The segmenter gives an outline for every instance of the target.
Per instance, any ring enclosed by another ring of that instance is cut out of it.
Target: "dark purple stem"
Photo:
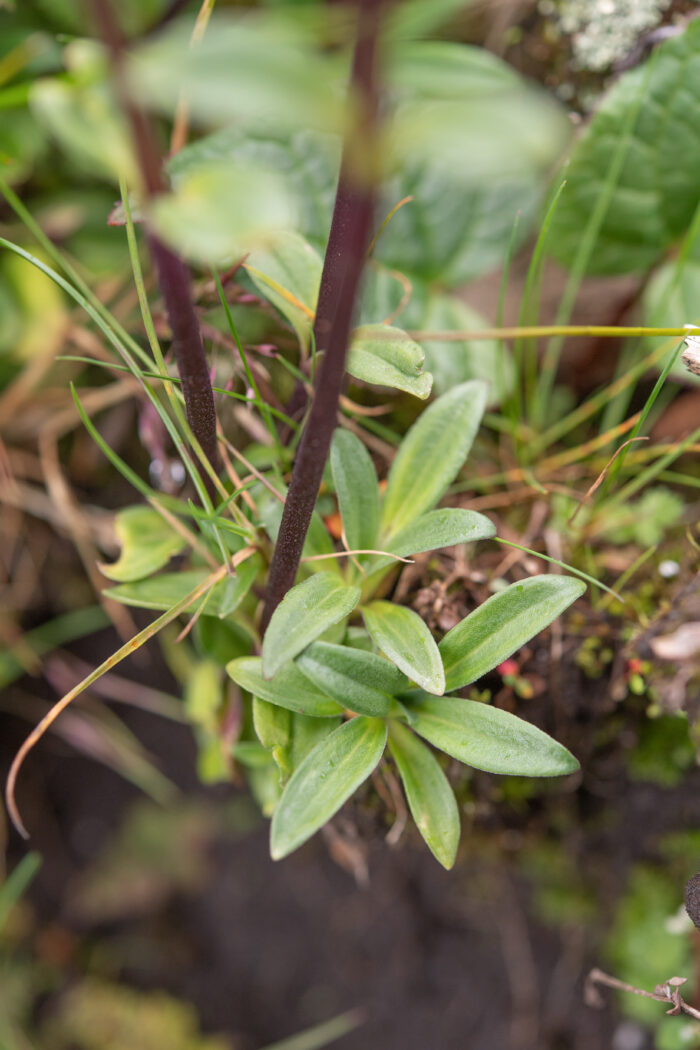
[[[150,232],[148,242],[172,334],[172,344],[181,380],[187,419],[192,432],[215,470],[218,463],[218,449],[216,433],[216,412],[207,359],[193,302],[190,272],[182,259]],[[166,191],[161,159],[147,117],[132,98],[124,75],[123,60],[125,41],[115,20],[108,0],[91,0],[95,18],[110,55],[117,96],[130,126],[146,197],[151,199]],[[215,499],[216,491],[211,479],[204,469],[200,467],[202,478],[210,498]]]
[[[295,580],[306,535],[318,494],[333,432],[336,426],[338,406],[345,372],[345,360],[360,281],[371,234],[374,214],[375,190],[367,165],[359,163],[356,151],[361,148],[364,157],[371,157],[376,132],[379,100],[376,79],[376,48],[381,0],[359,0],[357,35],[350,84],[351,101],[360,106],[359,135],[348,134],[345,141],[328,244],[325,256],[314,328],[315,347],[324,354],[315,378],[315,390],[309,415],[297,453],[270,570],[262,626],[266,628],[274,611]]]

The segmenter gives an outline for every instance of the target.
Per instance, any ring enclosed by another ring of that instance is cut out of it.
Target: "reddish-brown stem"
[[[376,77],[376,50],[381,0],[359,0],[357,33],[350,85],[350,101],[359,107],[360,118],[354,134],[349,132],[345,139],[333,215],[321,280],[314,329],[315,348],[324,354],[316,375],[312,404],[296,457],[270,570],[262,627],[266,628],[275,609],[294,583],[335,426],[345,370],[345,359],[360,280],[371,235],[375,200],[375,189],[367,165],[359,163],[356,153],[358,147],[370,156],[376,133],[379,99]]]
[[[149,233],[148,242],[172,334],[172,346],[181,380],[187,419],[192,432],[215,470],[218,463],[215,403],[198,319],[194,307],[189,269],[178,255],[160,241],[153,233]],[[114,17],[108,0],[91,0],[99,31],[109,51],[117,97],[130,126],[135,150],[141,173],[145,197],[150,200],[166,190],[161,158],[147,117],[133,99],[125,79],[123,60],[125,41]],[[205,470],[201,468],[202,477],[210,497],[215,498],[215,487]]]

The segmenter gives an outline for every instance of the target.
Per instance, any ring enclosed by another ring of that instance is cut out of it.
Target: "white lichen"
[[[552,0],[540,0],[539,9],[543,15],[556,17],[560,31],[572,37],[573,56],[576,67],[592,71],[602,71],[608,69],[633,50],[642,36],[652,30],[659,24],[672,0],[561,0],[555,5]]]

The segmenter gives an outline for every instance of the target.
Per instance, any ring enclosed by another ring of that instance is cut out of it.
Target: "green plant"
[[[191,718],[212,733],[222,701],[216,674],[223,653],[242,653],[227,663],[227,671],[246,696],[246,716],[232,754],[248,768],[254,790],[272,817],[272,856],[285,856],[319,829],[374,770],[387,746],[403,780],[411,812],[429,846],[446,867],[453,863],[459,838],[459,814],[445,775],[420,737],[466,764],[499,773],[548,776],[574,771],[577,763],[565,749],[523,720],[478,702],[442,696],[463,688],[494,668],[562,612],[585,589],[581,580],[555,575],[534,577],[496,594],[450,631],[438,645],[416,611],[379,598],[398,560],[419,552],[492,537],[496,530],[485,516],[464,509],[434,509],[469,452],[486,399],[484,384],[472,380],[437,399],[409,430],[390,469],[383,500],[372,461],[360,440],[344,428],[335,432],[331,453],[331,477],[342,520],[346,552],[335,553],[318,518],[307,540],[302,582],[290,589],[275,611],[262,640],[261,656],[249,655],[257,635],[250,619],[253,583],[265,569],[252,552],[234,581],[216,583],[202,611],[198,640],[211,672],[198,671],[188,702]],[[167,608],[210,575],[207,568],[150,576],[184,546],[153,510],[137,508],[119,513],[122,556],[104,571],[120,583],[107,594],[130,604]],[[261,547],[260,529],[275,538],[281,507],[267,489],[259,507],[262,521],[249,520],[244,550]]]
[[[458,811],[445,775],[420,736],[459,760],[496,772],[546,776],[572,772],[577,763],[564,748],[513,715],[470,700],[442,699],[496,666],[583,593],[581,581],[561,576],[536,577],[496,594],[437,643],[417,612],[385,600],[394,564],[412,554],[492,536],[495,527],[480,514],[436,506],[463,466],[488,400],[487,384],[452,370],[440,396],[407,432],[391,465],[383,500],[372,461],[359,437],[341,428],[333,438],[329,484],[337,494],[345,551],[336,550],[316,508],[346,367],[353,376],[428,397],[433,376],[421,371],[423,352],[405,332],[388,324],[364,324],[351,335],[366,257],[387,241],[373,231],[380,182],[410,147],[414,184],[434,177],[429,159],[438,139],[450,143],[448,171],[457,171],[466,139],[445,134],[478,88],[483,111],[468,130],[471,139],[491,144],[479,162],[482,179],[498,169],[498,190],[524,177],[482,123],[518,99],[517,135],[528,121],[548,120],[553,143],[561,140],[561,114],[482,52],[403,42],[401,24],[383,18],[379,0],[358,3],[348,108],[339,111],[333,96],[318,98],[316,78],[338,74],[304,28],[290,32],[286,11],[233,27],[223,22],[197,48],[185,48],[181,28],[130,56],[107,0],[95,0],[92,11],[106,48],[73,41],[66,50],[69,75],[37,84],[35,108],[79,156],[118,172],[130,256],[151,355],[121,325],[33,221],[8,186],[4,195],[66,277],[7,240],[5,246],[46,273],[85,310],[137,380],[181,457],[200,504],[155,492],[103,441],[74,390],[78,413],[104,453],[149,501],[117,516],[122,556],[102,571],[116,583],[107,598],[165,611],[64,698],[28,739],[11,771],[7,790],[13,817],[16,770],[28,748],[80,691],[192,606],[199,658],[189,677],[185,701],[213,777],[224,774],[234,758],[248,767],[252,787],[272,817],[272,855],[282,857],[315,832],[372,772],[388,744],[419,826],[433,852],[446,867],[453,863],[459,838]],[[337,189],[323,265],[312,246],[284,226],[282,197],[258,165],[251,116],[271,121],[270,137],[296,135],[301,115],[321,158],[328,147],[312,137],[332,126],[343,130]],[[272,447],[257,468],[220,434],[217,449],[200,331],[184,257],[210,264],[228,332],[239,354],[249,388]],[[216,265],[242,255],[247,281],[287,319],[300,341],[299,363],[278,355],[297,383],[286,413],[263,398]],[[205,138],[171,163],[175,189],[168,194],[141,97],[160,105],[172,90],[173,47],[181,64],[175,95],[186,89],[192,114],[221,112],[240,121],[231,141],[248,149],[247,168],[228,139],[222,155]],[[178,374],[169,373],[153,323],[141,269],[134,218],[142,222],[170,327]],[[245,72],[245,113],[235,92],[217,96],[223,56],[230,80],[231,55],[247,50],[261,60]],[[220,674],[224,663],[245,698],[233,739],[221,733],[227,705]],[[269,84],[288,77],[281,128],[270,115]],[[395,278],[382,270],[367,283],[375,317],[388,315],[376,290]],[[378,119],[384,76],[395,107],[390,135]],[[428,281],[456,255],[451,241],[423,274]],[[290,460],[277,420],[287,425],[295,458],[288,491],[282,478]],[[303,429],[293,417],[307,402],[309,374],[315,391]],[[157,572],[188,549],[191,569]],[[530,180],[550,149],[530,148]],[[243,481],[227,461],[231,453],[250,470]],[[380,147],[387,147],[389,166],[375,166]],[[219,455],[226,456],[228,480],[218,474]],[[385,27],[386,38],[381,69],[377,45]],[[138,206],[129,195],[130,182],[140,186]],[[261,617],[255,592],[267,594]],[[112,137],[99,147],[106,126]],[[104,128],[93,116],[103,109]]]

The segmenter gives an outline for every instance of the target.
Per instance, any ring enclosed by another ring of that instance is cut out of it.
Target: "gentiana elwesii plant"
[[[460,837],[459,812],[449,781],[429,745],[467,765],[495,773],[539,777],[563,776],[578,769],[577,761],[563,746],[523,719],[480,701],[465,699],[458,692],[492,670],[562,613],[586,588],[578,578],[553,574],[535,576],[496,593],[437,641],[416,611],[381,597],[398,564],[418,553],[494,537],[496,528],[486,516],[469,510],[437,506],[470,452],[487,399],[486,385],[477,380],[461,384],[429,404],[406,434],[392,463],[383,496],[370,455],[359,438],[343,427],[334,431],[330,459],[331,480],[341,518],[345,549],[336,550],[319,514],[314,514],[304,550],[299,579],[278,605],[260,642],[255,625],[260,610],[252,588],[267,577],[261,554],[277,536],[283,505],[270,477],[251,490],[259,516],[251,515],[241,536],[229,532],[229,541],[238,553],[249,552],[233,579],[220,580],[210,591],[196,630],[203,661],[188,694],[189,711],[200,730],[211,724],[218,699],[217,670],[230,652],[240,653],[226,663],[226,672],[242,692],[241,730],[232,747],[232,756],[246,768],[253,790],[271,818],[271,856],[285,857],[321,828],[369,777],[388,752],[399,771],[411,812],[429,848],[445,867],[453,865]],[[123,552],[117,562],[102,568],[117,584],[106,593],[114,599],[151,608],[170,609],[211,574],[195,553],[191,570],[152,575],[185,547],[185,541],[150,507],[133,507],[117,516]]]
[[[162,613],[66,695],[32,733],[14,761],[8,782],[8,808],[21,829],[14,793],[17,774],[26,752],[70,702],[104,673],[183,614],[196,648],[183,701],[200,745],[200,769],[208,779],[229,777],[240,765],[271,824],[271,855],[282,859],[318,831],[385,760],[396,764],[417,827],[438,861],[449,869],[454,862],[461,832],[457,801],[434,750],[491,773],[546,777],[570,774],[578,763],[564,747],[520,717],[459,695],[560,615],[585,590],[581,580],[562,575],[538,575],[497,592],[438,641],[416,611],[390,599],[400,564],[418,553],[493,538],[493,522],[472,510],[438,506],[463,467],[492,392],[464,357],[462,372],[441,371],[440,396],[424,409],[398,445],[382,492],[372,459],[342,395],[347,376],[428,400],[434,376],[423,368],[424,349],[384,311],[378,288],[394,272],[366,266],[382,238],[387,172],[375,161],[390,144],[397,164],[450,140],[449,171],[458,169],[457,140],[443,133],[465,113],[463,83],[489,91],[488,113],[517,92],[517,84],[492,62],[450,49],[448,71],[436,81],[436,44],[424,55],[390,4],[368,0],[347,6],[354,37],[349,69],[348,104],[339,120],[337,67],[298,27],[275,29],[273,16],[219,28],[199,49],[175,33],[183,78],[175,93],[179,105],[184,88],[193,116],[208,108],[240,121],[233,134],[250,133],[255,152],[261,141],[244,120],[266,121],[266,134],[288,144],[302,117],[312,126],[307,148],[334,130],[339,160],[324,258],[298,233],[271,177],[229,155],[225,165],[207,138],[190,148],[213,151],[214,166],[186,170],[170,191],[142,99],[162,108],[173,76],[154,76],[175,45],[169,36],[131,55],[108,0],[93,0],[92,9],[103,47],[75,40],[68,46],[71,74],[46,81],[38,94],[38,109],[61,116],[85,158],[100,153],[86,130],[96,99],[113,118],[121,203],[148,350],[108,311],[5,186],[5,196],[41,243],[44,259],[4,240],[4,246],[45,272],[86,312],[95,330],[116,350],[185,467],[193,498],[157,491],[106,443],[74,390],[76,409],[101,450],[146,500],[115,516],[121,556],[102,567],[112,600]],[[215,415],[199,316],[193,301],[189,265],[206,268],[239,359],[245,391],[215,386],[216,394],[245,401],[268,440],[239,449],[231,443]],[[295,380],[288,405],[263,394],[260,378],[271,378],[250,362],[238,329],[241,303],[230,304],[220,266],[285,320],[298,341],[298,355],[277,354]],[[164,356],[145,292],[135,220],[141,225],[165,311],[175,368]],[[250,54],[245,111],[237,90],[221,91],[222,78],[241,75],[230,53]],[[290,78],[284,102],[283,132],[270,130],[270,84],[282,84]],[[335,500],[341,523],[340,542],[326,528],[328,499]],[[521,119],[540,111],[539,102],[523,95]],[[398,99],[391,137],[386,129],[389,100]],[[497,149],[492,162],[500,171],[509,159]],[[326,75],[333,90],[319,96],[318,85]],[[413,2],[404,8],[425,15],[427,5]],[[483,120],[474,121],[473,134],[485,134]]]
[[[467,457],[486,403],[487,390],[480,381],[463,383],[429,405],[406,435],[390,468],[383,500],[370,457],[361,442],[347,430],[336,430],[331,451],[331,470],[347,545],[356,552],[340,569],[315,571],[289,591],[273,614],[263,640],[261,656],[237,657],[226,666],[230,677],[251,696],[256,741],[233,749],[244,762],[277,764],[280,796],[272,813],[271,854],[283,858],[316,832],[372,773],[388,750],[398,769],[415,823],[435,857],[448,869],[454,863],[460,835],[459,811],[448,780],[427,743],[466,764],[495,773],[551,777],[574,772],[578,762],[564,747],[522,719],[484,703],[451,696],[498,665],[566,609],[586,588],[579,579],[556,575],[535,576],[495,594],[448,632],[438,644],[417,611],[375,596],[395,560],[421,552],[493,537],[496,529],[487,517],[465,509],[435,508]]]

